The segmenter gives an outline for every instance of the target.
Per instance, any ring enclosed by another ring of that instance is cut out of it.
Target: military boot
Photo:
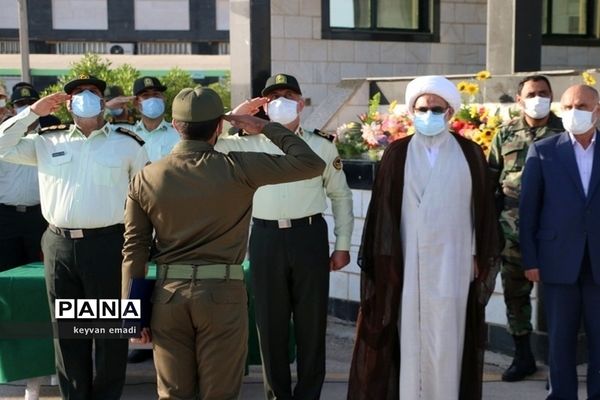
[[[508,382],[514,382],[523,380],[526,377],[535,373],[537,369],[534,357],[531,350],[530,343],[530,334],[519,336],[513,336],[515,344],[515,355],[512,363],[508,369],[502,374],[502,380]]]

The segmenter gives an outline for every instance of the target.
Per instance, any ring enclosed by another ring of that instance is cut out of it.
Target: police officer
[[[307,180],[260,188],[254,198],[252,231],[250,241],[250,260],[263,367],[267,397],[281,399],[318,399],[325,376],[325,343],[329,282],[329,272],[343,268],[350,260],[349,251],[353,226],[352,197],[333,138],[321,132],[305,130],[300,125],[300,113],[304,107],[301,89],[295,77],[284,74],[276,74],[268,79],[260,97],[250,100],[236,108],[232,114],[255,114],[262,106],[271,120],[283,124],[309,145],[327,164],[322,176]],[[216,149],[220,151],[261,151],[274,154],[281,153],[264,135],[246,136],[234,135],[217,142]],[[291,386],[288,349],[289,322],[293,316],[297,351],[298,380],[294,391]],[[335,225],[333,230],[336,238],[335,248],[330,257],[329,251],[327,227],[322,215],[327,208],[326,201],[327,196],[331,201]]]
[[[141,116],[141,120],[135,124],[133,131],[145,141],[145,147],[152,162],[159,160],[170,152],[173,147],[179,140],[179,136],[171,124],[164,120],[165,106],[165,101],[164,92],[168,89],[155,77],[149,76],[145,76],[135,80],[133,87],[133,92],[135,96],[134,104],[136,108]]]
[[[119,298],[120,288],[123,235],[123,209],[129,181],[148,161],[143,142],[132,133],[121,128],[115,129],[103,120],[103,93],[106,82],[89,76],[83,76],[64,85],[64,93],[55,93],[43,98],[0,125],[0,158],[10,162],[38,166],[42,214],[50,225],[41,239],[51,315],[54,321],[54,304],[56,299]],[[60,336],[55,339],[56,366],[62,397],[72,399],[120,399],[125,378],[127,343],[126,339],[66,339]],[[54,126],[40,131],[38,135],[23,136],[29,126],[39,118],[56,110],[65,102],[75,124]],[[95,369],[92,363],[92,347],[95,351]]]
[[[530,345],[530,334],[532,330],[530,296],[533,285],[525,276],[522,267],[521,254],[519,242],[519,196],[521,189],[521,178],[529,145],[533,142],[559,133],[564,131],[561,120],[550,109],[552,98],[552,91],[550,83],[546,77],[541,75],[534,75],[525,78],[518,84],[517,102],[522,111],[522,116],[511,121],[500,129],[492,142],[488,162],[497,183],[496,195],[500,222],[505,241],[505,245],[502,254],[502,264],[501,273],[508,323],[508,331],[513,336],[515,347],[515,355],[512,363],[502,376],[503,381],[519,381],[534,373],[537,369]]]
[[[32,262],[41,260],[41,252],[40,241],[47,224],[41,213],[37,170],[35,166],[14,164],[4,161],[0,161],[0,271]],[[13,87],[11,102],[15,108],[15,112],[19,113],[40,98],[32,86],[26,83],[19,83]],[[39,126],[37,121],[29,127],[27,132],[32,132]],[[46,121],[48,124],[59,120],[55,117],[50,116],[46,118],[55,118]]]
[[[122,125],[126,128],[131,129],[131,127],[135,122],[132,111],[130,110],[129,105],[135,98],[134,96],[125,96],[122,88],[117,85],[107,86],[104,92],[104,98],[106,103],[105,120],[114,125]]]
[[[173,102],[173,124],[182,138],[169,155],[145,168],[132,182],[126,205],[125,221],[126,225],[123,268],[123,296],[127,296],[130,278],[144,278],[153,229],[156,230],[158,281],[154,291],[151,330],[160,399],[175,399],[232,400],[238,398],[246,360],[248,331],[247,300],[241,263],[245,258],[253,195],[259,186],[315,177],[323,171],[324,163],[302,140],[280,125],[250,116],[225,117],[222,102],[217,93],[209,88],[182,89]],[[213,146],[222,129],[223,117],[252,135],[263,132],[281,152],[281,157],[260,153],[231,153],[227,156],[214,150]]]

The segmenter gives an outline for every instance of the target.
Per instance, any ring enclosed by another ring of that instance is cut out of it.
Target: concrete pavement
[[[327,344],[327,374],[321,398],[325,400],[342,400],[346,398],[348,372],[350,364],[355,325],[330,317],[328,329]],[[483,400],[538,400],[546,398],[545,382],[547,370],[545,366],[541,366],[539,371],[526,381],[515,383],[506,383],[501,381],[501,373],[511,362],[510,358],[503,355],[487,352],[485,358],[486,362],[484,375]],[[156,383],[154,367],[151,361],[139,364],[128,364],[127,381],[122,399],[129,400],[156,399]],[[260,366],[250,366],[249,375],[245,378],[241,396],[241,400],[255,400],[264,399]],[[25,388],[25,382],[20,381],[9,384],[0,385],[0,400],[22,399]],[[42,387],[40,399],[49,400],[60,400],[57,386],[50,386],[47,379]],[[585,366],[580,366],[579,370],[580,382],[579,398],[585,398]]]

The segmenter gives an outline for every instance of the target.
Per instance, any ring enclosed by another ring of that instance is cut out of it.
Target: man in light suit
[[[567,89],[561,98],[562,118],[566,132],[534,143],[530,147],[522,181],[520,209],[521,222],[520,235],[525,273],[528,279],[534,282],[541,281],[544,290],[549,339],[550,391],[547,399],[577,399],[576,340],[582,316],[588,341],[588,358],[587,390],[589,399],[600,399],[600,319],[597,314],[600,307],[600,149],[595,149],[597,134],[596,123],[600,115],[599,93],[589,86],[575,85]]]

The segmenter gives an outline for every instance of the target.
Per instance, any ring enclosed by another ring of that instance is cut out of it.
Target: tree
[[[44,95],[62,91],[66,83],[83,75],[92,75],[107,82],[107,86],[116,85],[120,86],[126,95],[132,95],[133,82],[140,76],[140,72],[136,68],[129,64],[125,64],[113,69],[110,60],[102,58],[99,55],[88,53],[81,58],[78,62],[72,64],[71,70],[65,75],[59,78],[57,83],[46,88],[41,94]],[[183,70],[177,67],[173,67],[165,76],[159,78],[163,84],[168,87],[165,93],[165,100],[166,106],[165,119],[171,120],[171,105],[173,99],[181,89],[196,86],[189,72]],[[65,122],[70,121],[71,117],[64,105],[55,115]],[[219,89],[222,96],[229,98],[228,89],[224,87]]]

